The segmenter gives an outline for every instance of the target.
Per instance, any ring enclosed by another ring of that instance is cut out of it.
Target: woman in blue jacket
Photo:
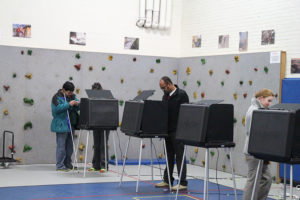
[[[53,118],[51,124],[51,131],[56,133],[56,145],[57,143],[56,152],[56,170],[61,171],[68,171],[73,168],[72,163],[71,157],[73,153],[73,144],[71,132],[74,134],[74,125],[76,125],[78,121],[77,112],[79,109],[79,102],[74,93],[73,95],[74,88],[74,84],[68,81],[64,83],[62,90],[61,88],[58,92],[53,96],[51,105]]]

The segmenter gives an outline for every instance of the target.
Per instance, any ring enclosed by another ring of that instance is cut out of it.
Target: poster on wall
[[[20,37],[27,38],[31,38],[31,25],[29,24],[13,24],[13,37]]]
[[[201,35],[194,35],[196,36],[192,36],[192,48],[200,48],[201,46]]]
[[[229,35],[219,35],[219,39],[218,48],[229,48]]]
[[[239,51],[247,51],[248,45],[248,32],[239,32],[240,39],[239,42]]]
[[[78,32],[70,32],[70,36],[69,41],[70,44],[81,45],[86,45],[86,33]]]
[[[300,58],[294,58],[292,59],[291,60],[291,71],[292,75],[294,73],[300,73]]]
[[[139,50],[139,38],[137,38],[125,37],[124,45],[124,49]]]
[[[273,30],[263,30],[262,32],[261,41],[261,45],[265,45],[274,44],[275,42],[275,31]]]

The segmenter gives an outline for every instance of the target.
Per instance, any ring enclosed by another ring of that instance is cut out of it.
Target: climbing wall
[[[234,104],[234,141],[236,145],[233,152],[234,166],[235,171],[239,174],[246,175],[246,171],[247,167],[243,153],[243,150],[246,130],[244,125],[246,112],[251,103],[251,99],[258,90],[265,88],[270,88],[274,93],[279,94],[280,82],[280,63],[270,64],[270,52],[258,53],[232,55],[226,55],[199,57],[183,58],[179,60],[179,73],[178,80],[179,86],[187,92],[190,98],[190,102],[196,102],[202,100],[224,100],[223,103]],[[219,150],[219,158],[217,163],[218,153],[217,149],[210,149],[210,167],[216,169],[230,172],[230,167],[229,152],[222,149]],[[203,166],[205,165],[205,149],[199,148],[189,147],[187,158],[193,163]],[[276,166],[272,164],[273,175],[276,175]],[[275,97],[274,104],[278,103],[279,99]]]

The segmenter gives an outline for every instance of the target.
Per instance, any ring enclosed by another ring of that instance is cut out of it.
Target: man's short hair
[[[102,90],[103,89],[100,83],[99,82],[95,82],[92,86],[92,89],[95,90]]]
[[[63,84],[63,88],[64,90],[73,92],[75,87],[73,83],[69,81],[67,81]]]
[[[168,76],[165,76],[160,79],[162,80],[167,84],[173,84],[171,80]]]

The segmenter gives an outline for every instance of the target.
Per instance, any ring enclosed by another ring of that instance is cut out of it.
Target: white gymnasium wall
[[[239,32],[243,32],[248,31],[248,49],[247,53],[252,52],[278,51],[281,50],[287,52],[287,62],[286,77],[300,77],[300,75],[290,74],[290,66],[291,58],[300,58],[300,23],[298,19],[300,18],[300,1],[290,0],[237,0],[221,0],[217,1],[205,0],[183,0],[182,23],[181,52],[182,57],[214,55],[239,53],[238,47],[239,45]],[[261,30],[275,29],[275,45],[261,45]],[[218,35],[229,35],[229,48],[223,49],[218,49]],[[202,35],[202,48],[192,48],[192,35]]]
[[[162,31],[139,28],[135,25],[138,17],[139,9],[139,0],[53,0],[49,1],[43,0],[0,0],[0,45],[31,47],[51,49],[85,51],[145,55],[174,57],[179,56],[180,40],[180,25],[182,6],[182,0],[172,0],[172,22],[171,29]],[[32,38],[29,39],[12,37],[12,24],[32,24]],[[69,45],[69,31],[82,32],[86,32],[87,38],[86,46]],[[140,50],[124,50],[124,37],[130,37],[136,37],[140,38]]]

